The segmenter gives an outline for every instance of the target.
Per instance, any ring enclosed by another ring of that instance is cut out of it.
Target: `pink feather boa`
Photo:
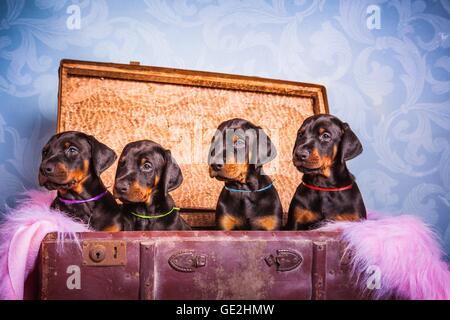
[[[442,259],[443,254],[435,233],[416,217],[406,215],[384,217],[371,214],[368,220],[360,222],[340,222],[330,223],[322,227],[322,231],[342,229],[342,237],[348,244],[348,248],[354,252],[352,260],[354,274],[358,276],[361,290],[366,290],[367,268],[371,266],[378,266],[381,277],[381,288],[372,291],[374,298],[382,299],[394,296],[403,299],[450,299],[450,274],[448,265]],[[0,228],[0,299],[24,299],[25,281],[35,267],[41,241],[49,232],[67,233],[75,238],[77,232],[89,231],[85,225],[73,220],[62,213],[48,208],[54,196],[51,192],[29,191],[18,207],[7,213]]]
[[[450,276],[449,265],[442,259],[444,254],[439,243],[437,235],[418,218],[410,215],[386,216],[376,213],[369,213],[368,220],[357,222],[340,222],[330,223],[321,228],[322,231],[335,230],[343,230],[342,237],[348,244],[348,249],[352,250],[352,263],[354,276],[359,276],[358,284],[363,292],[368,290],[366,284],[369,277],[372,273],[367,271],[377,267],[380,272],[380,288],[371,290],[372,298],[379,299],[394,297],[401,299],[424,300],[450,300]]]
[[[85,225],[70,218],[58,211],[50,209],[50,205],[55,196],[54,193],[35,191],[28,191],[25,195],[25,199],[21,201],[17,208],[11,210],[4,216],[0,229],[0,299],[24,299],[25,295],[25,283],[34,270],[41,242],[47,233],[58,232],[59,237],[64,233],[68,233],[69,236],[76,238],[75,232],[84,232],[89,231]],[[63,240],[58,243],[62,246]]]

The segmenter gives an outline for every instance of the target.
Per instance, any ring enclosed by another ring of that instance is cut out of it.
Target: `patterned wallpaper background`
[[[26,189],[37,188],[37,169],[43,144],[55,132],[57,108],[57,72],[60,59],[66,58],[127,63],[131,60],[138,60],[143,64],[259,76],[324,84],[327,88],[331,112],[348,121],[363,142],[365,153],[348,164],[358,180],[367,208],[395,215],[406,213],[417,215],[435,228],[443,240],[446,250],[450,249],[450,0],[393,0],[352,0],[232,1],[228,0],[176,1],[149,0],[141,1],[124,1],[0,0],[0,210],[13,206],[18,194]]]

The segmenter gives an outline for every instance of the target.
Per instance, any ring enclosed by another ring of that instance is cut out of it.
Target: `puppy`
[[[271,141],[261,128],[245,120],[236,118],[224,122],[220,124],[212,141],[208,160],[210,176],[226,183],[220,194],[216,209],[216,225],[223,230],[279,230],[282,220],[282,208],[278,193],[269,176],[265,175],[262,168],[263,164],[268,162],[275,158],[276,154],[275,148]]]
[[[293,151],[293,163],[299,171],[303,172],[303,181],[298,187],[290,204],[288,215],[287,230],[304,230],[316,228],[322,220],[355,221],[366,218],[366,212],[362,197],[354,178],[347,168],[346,161],[354,158],[360,154],[363,149],[361,143],[348,124],[331,115],[320,114],[307,118],[299,129]]]
[[[69,131],[54,135],[42,149],[42,159],[39,171],[39,184],[50,190],[57,190],[57,196],[50,206],[65,213],[74,218],[79,219],[95,230],[114,231],[120,231],[121,227],[120,216],[120,210],[113,196],[106,188],[99,175],[114,163],[116,156],[115,152],[92,136],[77,131]]]
[[[123,202],[124,230],[190,230],[189,226],[181,217],[169,192],[179,187],[183,180],[181,170],[171,155],[171,151],[164,149],[161,145],[149,140],[143,140],[130,143],[126,145],[119,159],[114,188],[114,195]]]

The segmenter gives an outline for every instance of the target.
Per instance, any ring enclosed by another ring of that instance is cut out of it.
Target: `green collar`
[[[171,210],[166,213],[159,215],[150,216],[137,214],[133,212],[129,212],[133,215],[140,218],[149,219],[155,219],[160,218],[166,216],[170,214],[174,211],[179,211],[180,209],[181,208],[173,207]]]

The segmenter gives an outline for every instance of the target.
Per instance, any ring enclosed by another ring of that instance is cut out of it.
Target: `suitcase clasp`
[[[276,256],[272,255],[272,254],[264,258],[268,266],[276,265],[277,271],[283,272],[293,270],[297,268],[302,263],[303,259],[300,253],[293,250],[287,249],[279,249]]]
[[[202,254],[197,254],[193,251],[183,251],[173,255],[169,258],[168,262],[171,267],[177,271],[182,272],[194,272],[196,268],[203,267],[206,265],[206,255]]]
[[[126,247],[126,242],[122,241],[90,241],[84,240],[82,244],[82,248],[83,260],[82,264],[85,266],[122,266],[126,265],[127,260]]]

